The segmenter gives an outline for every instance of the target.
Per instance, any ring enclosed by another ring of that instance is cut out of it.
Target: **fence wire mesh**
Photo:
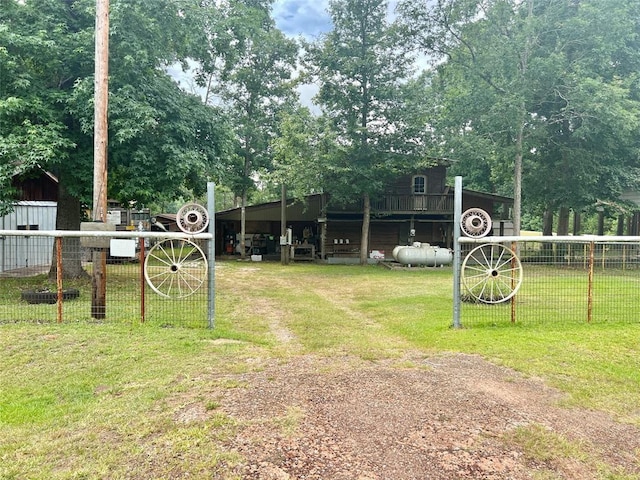
[[[80,237],[57,238],[45,236],[11,235],[0,235],[0,323],[28,321],[45,323],[84,321],[123,322],[143,322],[166,326],[205,327],[209,325],[207,275],[208,271],[206,256],[208,240],[183,241],[146,238],[142,241],[132,239],[134,250],[131,256],[111,256],[111,250],[86,247]],[[105,285],[104,317],[94,315],[93,298],[95,294],[93,273],[96,259],[106,266]],[[57,267],[61,265],[61,276],[57,275]],[[194,250],[192,243],[200,247]]]
[[[470,295],[466,285],[470,283],[462,271],[461,302],[461,322],[465,327],[494,326],[512,323],[525,324],[546,324],[575,322],[605,323],[640,322],[640,244],[636,242],[583,242],[555,243],[536,241],[525,241],[503,244],[516,253],[522,272],[522,281],[513,298],[502,302],[485,303]],[[466,257],[476,245],[464,244],[461,257]],[[509,276],[513,268],[506,268],[502,274]],[[508,277],[506,289],[512,288]]]

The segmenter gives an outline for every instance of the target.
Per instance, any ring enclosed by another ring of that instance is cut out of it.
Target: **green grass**
[[[216,273],[216,329],[184,327],[202,325],[204,299],[194,299],[195,308],[181,303],[167,307],[160,316],[143,324],[139,323],[135,270],[113,274],[108,298],[117,299],[127,314],[115,321],[108,314],[121,311],[108,306],[106,321],[93,322],[80,302],[64,302],[65,322],[55,323],[55,305],[36,308],[50,316],[40,321],[5,318],[18,301],[20,288],[42,284],[43,278],[1,281],[0,304],[0,478],[149,478],[210,477],[234,478],[230,470],[238,458],[221,447],[238,426],[218,410],[220,400],[212,394],[212,378],[217,388],[242,389],[244,382],[228,376],[261,368],[259,358],[281,358],[284,362],[304,353],[325,356],[351,355],[366,359],[400,358],[408,351],[425,353],[458,352],[481,355],[491,361],[543,379],[566,393],[565,404],[610,412],[622,421],[640,425],[640,322],[587,322],[579,321],[519,322],[495,321],[495,307],[465,306],[465,316],[477,308],[479,313],[470,328],[452,329],[451,270],[446,268],[397,271],[374,267],[297,264],[286,267],[273,263],[218,262]],[[545,456],[557,446],[561,439],[528,433],[537,443],[531,455]],[[301,412],[291,411],[284,417],[273,421],[285,433],[295,428]],[[198,422],[190,422],[187,414],[194,403],[205,406]],[[544,315],[552,317],[554,300],[545,305]],[[562,451],[571,453],[576,446],[562,444]],[[85,296],[91,285],[78,284]]]

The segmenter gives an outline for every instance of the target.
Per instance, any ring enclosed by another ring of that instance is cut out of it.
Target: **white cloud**
[[[317,37],[321,34],[329,31],[332,27],[330,18],[327,10],[328,4],[328,0],[276,0],[273,5],[273,17],[279,29],[288,35],[293,36],[301,35],[309,39],[313,39]]]

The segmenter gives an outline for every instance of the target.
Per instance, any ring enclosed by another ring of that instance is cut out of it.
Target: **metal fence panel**
[[[528,240],[524,237],[513,244],[514,238],[505,243],[517,249],[523,272],[523,279],[520,287],[512,300],[493,304],[478,302],[465,297],[463,284],[461,297],[462,323],[464,327],[495,326],[513,323],[524,324],[546,324],[576,322],[586,323],[629,322],[640,322],[640,244],[635,238],[628,241],[606,241],[604,237],[584,239],[574,238],[571,242],[534,240]],[[463,257],[475,246],[467,241],[463,246]],[[484,240],[490,243],[501,238]]]
[[[106,317],[96,321],[92,316],[92,275],[93,269],[91,249],[81,246],[77,236],[56,237],[40,232],[28,236],[26,232],[0,231],[4,246],[21,241],[28,249],[1,248],[2,264],[13,268],[4,268],[0,273],[0,322],[15,322],[24,321],[50,323],[55,322],[89,321],[124,322],[145,322],[166,326],[205,327],[209,325],[207,271],[201,271],[203,264],[200,251],[207,264],[208,241],[206,233],[193,240],[201,247],[196,256],[186,249],[166,248],[155,258],[157,275],[149,281],[145,278],[145,261],[153,246],[164,240],[147,232],[139,234],[148,236],[132,257],[116,257],[106,251]],[[177,282],[178,275],[185,272],[191,278],[195,275],[202,275],[186,289]],[[151,286],[153,281],[160,282],[166,280],[160,294]],[[16,257],[18,252],[29,251],[28,262]],[[57,265],[62,265],[62,274],[57,276]],[[174,282],[175,288],[167,290],[169,282]],[[78,274],[75,278],[66,278],[71,273]],[[122,232],[113,232],[113,235],[124,236]],[[61,247],[55,246],[59,238]],[[170,237],[177,239],[179,234]]]

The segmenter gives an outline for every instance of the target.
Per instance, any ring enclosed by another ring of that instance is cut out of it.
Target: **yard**
[[[395,271],[374,267],[229,262],[216,264],[216,329],[186,328],[179,322],[98,321],[65,319],[65,323],[5,320],[0,325],[0,426],[0,479],[124,478],[313,479],[561,479],[640,479],[640,322],[576,322],[503,323],[479,322],[474,328],[452,329],[451,270],[447,268]],[[122,288],[133,312],[137,307],[124,280],[112,288]]]

